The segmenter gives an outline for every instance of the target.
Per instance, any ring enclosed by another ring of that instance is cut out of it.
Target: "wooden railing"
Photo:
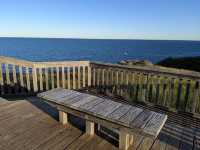
[[[190,71],[156,67],[150,67],[128,66],[113,64],[84,61],[70,61],[48,62],[33,62],[16,59],[13,58],[0,56],[0,94],[3,95],[31,94],[59,87],[71,89],[77,89],[91,87],[103,92],[107,91],[112,94],[120,96],[131,102],[137,102],[154,104],[177,111],[181,111],[195,113],[200,113],[200,89],[199,85],[200,79],[200,73]]]
[[[92,86],[99,89],[99,91],[103,92],[107,91],[111,94],[121,96],[128,100],[132,102],[151,103],[173,110],[178,111],[190,112],[194,113],[196,112],[200,113],[200,90],[199,86],[200,78],[200,73],[194,72],[192,71],[180,70],[169,68],[150,66],[146,67],[134,66],[127,66],[114,64],[91,62],[92,74]]]
[[[16,94],[33,93],[50,89],[60,87],[71,89],[76,89],[88,86],[90,86],[91,82],[89,61],[73,61],[51,62],[33,62],[20,60],[12,58],[4,57],[0,56],[0,79],[1,91],[1,95],[12,94]]]

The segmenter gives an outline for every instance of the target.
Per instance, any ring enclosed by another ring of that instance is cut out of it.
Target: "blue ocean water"
[[[200,56],[200,41],[180,41],[158,40],[115,40],[83,39],[65,39],[43,38],[0,38],[0,55],[14,57],[28,60],[37,61],[46,61],[69,60],[87,60],[109,62],[117,62],[121,60],[130,59],[146,59],[151,61],[155,63],[165,58],[170,57],[196,56]]]

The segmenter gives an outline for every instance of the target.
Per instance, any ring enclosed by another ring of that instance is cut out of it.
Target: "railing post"
[[[117,86],[119,83],[119,73],[117,69],[116,71],[116,81],[115,82]]]
[[[40,87],[40,91],[43,91],[43,75],[42,68],[39,68],[39,75]]]
[[[153,89],[154,85],[153,78],[154,76],[151,74],[149,74],[148,77],[148,82],[147,89],[147,93],[148,93],[146,97],[148,97],[146,99],[151,102],[152,102],[153,96]]]
[[[3,96],[4,92],[4,82],[3,77],[2,64],[0,62],[0,83],[1,93]]]
[[[81,87],[81,79],[80,66],[78,66],[78,89],[82,88]]]
[[[53,90],[55,86],[54,79],[54,68],[51,68],[51,87]]]
[[[98,88],[100,84],[100,69],[97,69],[96,74],[97,74],[96,79],[97,77],[97,82],[96,83]]]
[[[17,85],[17,79],[16,70],[16,66],[14,65],[13,64],[12,69],[13,80],[14,86],[14,91],[17,92],[18,88],[19,87],[15,85]]]
[[[12,67],[13,80],[14,84],[18,83],[17,82],[16,69],[14,64]]]
[[[23,67],[21,66],[19,66],[19,71],[20,79],[20,83],[21,87],[24,87],[24,83],[23,74]]]
[[[38,92],[38,88],[37,77],[37,73],[36,68],[37,67],[33,66],[32,71],[33,84],[33,88],[34,92]]]
[[[45,68],[45,78],[46,86],[46,90],[49,90],[49,79],[48,72],[48,68]]]
[[[57,88],[60,88],[60,82],[59,71],[60,71],[58,66],[57,68],[56,66],[56,74],[57,84]]]
[[[120,72],[121,76],[120,81],[121,79],[120,84],[120,93],[121,97],[123,94],[124,80],[123,71]]]
[[[191,109],[192,113],[194,113],[196,112],[196,108],[197,102],[199,99],[199,81],[196,81],[195,85],[194,94],[194,95],[192,103],[192,111]]]
[[[176,109],[178,110],[182,109],[180,107],[181,100],[182,90],[182,84],[183,80],[181,77],[178,82],[179,82],[178,85],[178,92],[176,104]]]
[[[76,89],[76,68],[77,67],[73,66],[73,89]]]
[[[114,84],[114,73],[112,69],[110,71],[110,75],[111,79],[110,77],[111,85],[112,87]]]
[[[115,70],[114,75],[115,73],[115,92],[118,96],[118,86],[119,82],[117,81],[119,81],[119,77],[118,70]]]
[[[163,106],[166,106],[167,108],[167,82],[168,78],[166,77],[164,77],[163,84]]]
[[[30,79],[29,72],[29,68],[27,66],[26,71],[26,75],[27,87],[28,93],[30,90]]]
[[[90,88],[91,84],[91,67],[92,66],[88,65],[88,85]]]
[[[95,86],[96,80],[95,82],[96,78],[96,70],[97,69],[93,68],[93,84],[94,88]]]
[[[141,83],[142,84],[141,87],[141,101],[144,102],[146,101],[147,85],[147,78],[146,74],[142,74]]]
[[[71,82],[69,81],[71,81],[70,77],[71,71],[69,66],[67,69],[67,77],[68,85],[68,89],[71,89]]]
[[[184,111],[186,112],[187,111],[187,107],[189,99],[190,91],[191,86],[190,82],[192,81],[188,80],[186,82],[186,91],[184,105]]]
[[[6,84],[9,85],[10,85],[10,76],[9,70],[8,66],[9,68],[8,64],[5,64],[6,76]]]
[[[142,85],[141,87],[142,81],[142,75],[141,77],[142,73],[137,73],[137,83],[136,96],[137,101],[141,101],[142,89]]]
[[[109,84],[109,71],[110,70],[106,69],[105,74],[105,84],[107,88]]]
[[[65,69],[63,65],[62,70],[62,87],[65,88]]]
[[[175,84],[175,78],[171,78],[170,81],[170,89],[169,94],[170,100],[169,104],[173,103],[174,102],[174,98],[175,92],[174,94]]]
[[[106,85],[105,84],[105,69],[102,69],[102,86]]]
[[[83,66],[83,71],[82,69],[83,73],[83,87],[85,87],[85,78],[86,80],[85,71],[85,66]]]
[[[129,71],[125,72],[125,81],[126,79],[125,84],[128,85],[129,83],[129,72],[127,72]]]
[[[159,103],[160,93],[160,76],[157,76],[156,83],[156,99],[155,103],[158,104]]]

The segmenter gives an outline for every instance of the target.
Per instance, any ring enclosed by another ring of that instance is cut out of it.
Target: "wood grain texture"
[[[131,122],[131,126],[134,127],[138,128],[143,129],[150,120],[154,114],[155,116],[156,114],[157,113],[147,110],[143,110],[136,118],[136,119]]]
[[[91,95],[79,101],[72,104],[74,107],[78,107],[87,103],[89,103],[95,99],[97,98],[95,96],[91,96]]]
[[[49,91],[37,94],[41,97],[52,98],[56,99],[55,98],[65,97],[63,96],[68,95],[72,93],[76,93],[73,91],[68,91],[67,89],[63,89],[58,88],[54,89],[53,89]]]
[[[157,136],[161,130],[164,125],[165,121],[166,123],[167,117],[166,115],[156,113],[150,120],[146,125],[144,128],[144,131],[150,134],[155,135]]]
[[[104,99],[99,98],[95,98],[95,99],[85,104],[81,105],[80,106],[81,110],[82,109],[88,110],[91,109],[95,106],[105,101]]]
[[[100,105],[97,105],[91,109],[89,111],[95,114],[100,114],[98,115],[106,116],[111,113],[116,109],[122,105],[122,104],[115,102],[107,100],[103,101],[105,102],[98,104]]]
[[[130,105],[124,105],[126,104],[122,105],[117,109],[107,116],[107,117],[112,119],[117,120],[128,112],[131,107]]]
[[[129,108],[129,111],[123,116],[119,119],[119,121],[124,123],[130,125],[130,124],[143,110],[139,108],[133,107],[132,106],[130,110]]]
[[[86,99],[91,95],[81,95],[83,94],[76,92],[78,93],[73,93],[72,97],[71,95],[69,96],[64,97],[61,99],[63,99],[62,103],[65,104],[72,106],[73,106],[73,102],[74,103],[84,100],[82,99]]]
[[[108,142],[104,137],[96,136],[98,135],[90,136],[85,134],[81,131],[74,127],[69,124],[65,126],[60,125],[56,119],[52,118],[51,114],[58,112],[53,108],[48,106],[40,99],[36,97],[28,97],[25,99],[13,99],[12,102],[0,97],[0,134],[1,132],[0,141],[0,149],[3,150],[29,149],[40,150],[49,149],[62,150],[66,149],[73,150],[81,149],[90,150],[116,150],[118,149],[117,145],[112,142]],[[171,112],[168,116],[168,119],[160,133],[153,143],[147,138],[141,136],[137,134],[134,135],[134,142],[129,149],[130,150],[136,149],[149,150],[181,150],[188,149],[199,150],[200,146],[200,120],[192,117],[185,116]],[[75,124],[79,126],[79,121]]]

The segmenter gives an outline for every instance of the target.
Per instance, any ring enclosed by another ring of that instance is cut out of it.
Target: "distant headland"
[[[171,57],[167,58],[158,62],[157,65],[163,66],[166,67],[171,67],[175,68],[184,69],[196,71],[200,72],[200,56],[195,56],[197,57],[185,57],[177,58],[173,57],[175,58]]]
[[[179,69],[183,69],[195,71],[200,72],[200,56],[195,56],[197,57],[169,57],[158,62],[154,64],[151,62],[147,60],[123,60],[119,62],[119,64],[126,65],[133,65],[142,66],[157,67],[159,68],[160,66],[165,67],[167,67]]]

